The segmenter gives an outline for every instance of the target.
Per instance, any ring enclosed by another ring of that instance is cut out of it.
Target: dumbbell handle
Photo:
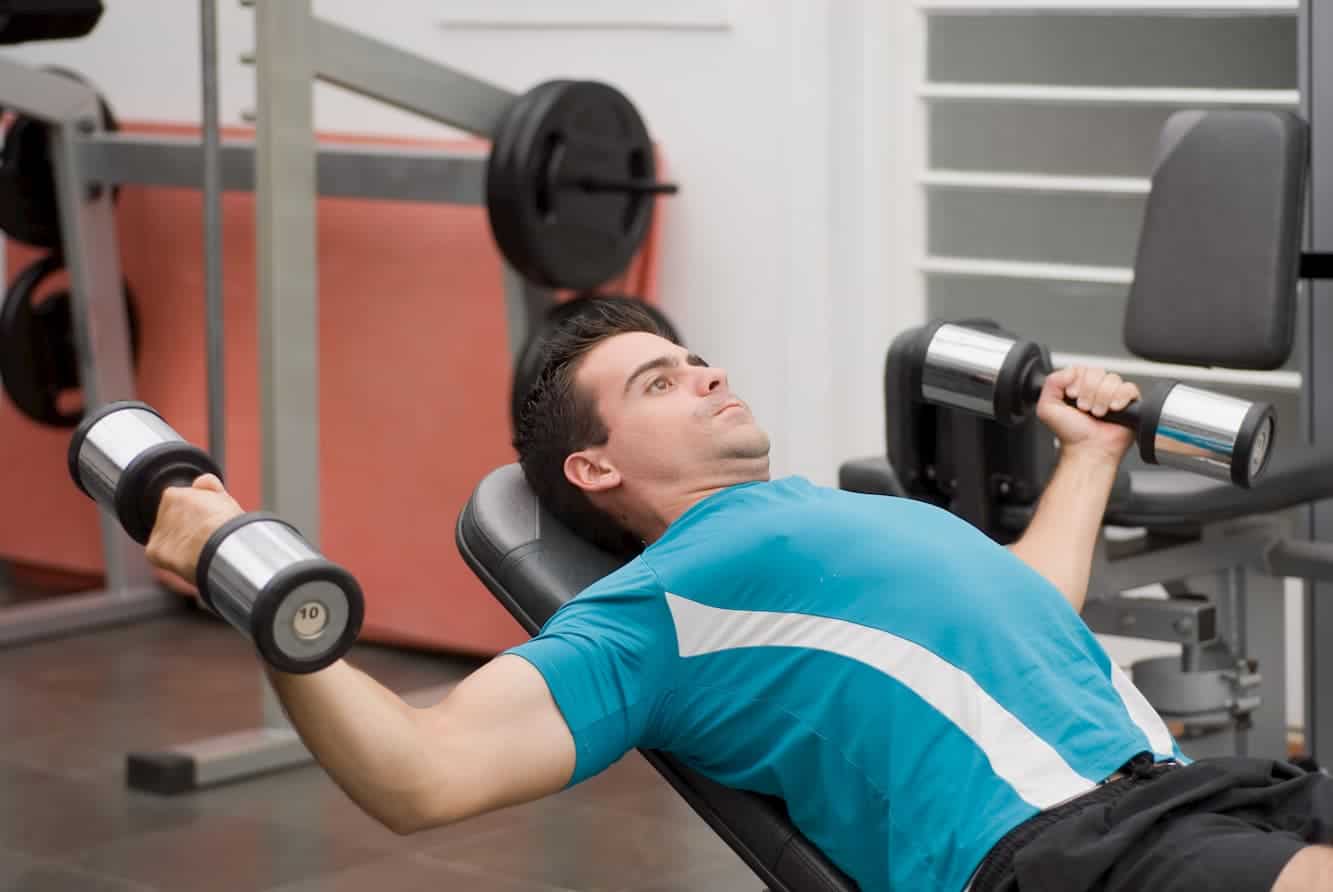
[[[190,487],[197,478],[209,472],[220,477],[220,471],[209,455],[196,447],[177,446],[172,457],[162,463],[161,467],[153,467],[144,479],[143,496],[138,508],[140,520],[137,526],[150,533],[158,514],[162,497],[169,487]],[[189,448],[188,454],[182,451]]]
[[[1142,414],[1142,401],[1137,399],[1120,410],[1109,410],[1104,416],[1093,416],[1098,420],[1122,426],[1136,432],[1139,430]],[[1028,403],[1035,406],[1039,398],[1048,376],[1044,372],[1035,371],[1029,379],[1025,393]],[[1077,409],[1078,405],[1077,399],[1065,397],[1065,404]]]

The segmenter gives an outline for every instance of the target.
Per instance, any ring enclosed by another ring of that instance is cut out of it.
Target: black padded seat
[[[482,480],[458,518],[456,542],[465,562],[530,635],[535,633],[560,606],[596,580],[616,569],[622,562],[577,537],[541,508],[516,463],[497,469]],[[784,803],[779,799],[727,788],[695,772],[665,753],[643,750],[645,757],[774,892],[846,892],[858,887],[803,836],[790,821]]]

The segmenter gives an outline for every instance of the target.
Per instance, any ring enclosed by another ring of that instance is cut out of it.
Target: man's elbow
[[[415,793],[400,793],[390,796],[385,796],[375,808],[365,807],[366,813],[398,836],[406,836],[448,825],[460,819],[456,809],[440,801],[438,794]]]
[[[407,836],[448,825],[454,821],[436,812],[411,808],[396,808],[390,812],[375,816],[387,829],[400,836]]]
[[[431,823],[421,820],[399,818],[382,819],[382,823],[391,831],[398,836],[409,836],[433,828]]]

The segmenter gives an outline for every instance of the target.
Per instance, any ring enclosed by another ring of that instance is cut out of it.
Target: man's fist
[[[146,555],[152,564],[176,574],[188,582],[194,583],[196,561],[208,539],[223,523],[245,512],[227,492],[218,478],[210,473],[196,479],[191,487],[169,487],[163,492],[152,532],[146,547]]]
[[[1141,397],[1137,385],[1123,381],[1118,375],[1099,368],[1070,367],[1053,372],[1046,380],[1037,405],[1037,415],[1059,438],[1064,452],[1095,452],[1118,464],[1135,440],[1135,433],[1127,427],[1097,420],[1108,412],[1121,410]],[[1065,397],[1077,400],[1078,409],[1065,404]]]

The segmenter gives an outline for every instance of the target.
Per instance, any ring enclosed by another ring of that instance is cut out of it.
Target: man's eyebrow
[[[623,393],[627,396],[636,379],[646,373],[657,369],[677,367],[680,363],[677,357],[663,355],[644,362],[633,371],[628,378]],[[691,353],[685,358],[685,363],[689,365],[707,367],[708,363],[698,355]]]

